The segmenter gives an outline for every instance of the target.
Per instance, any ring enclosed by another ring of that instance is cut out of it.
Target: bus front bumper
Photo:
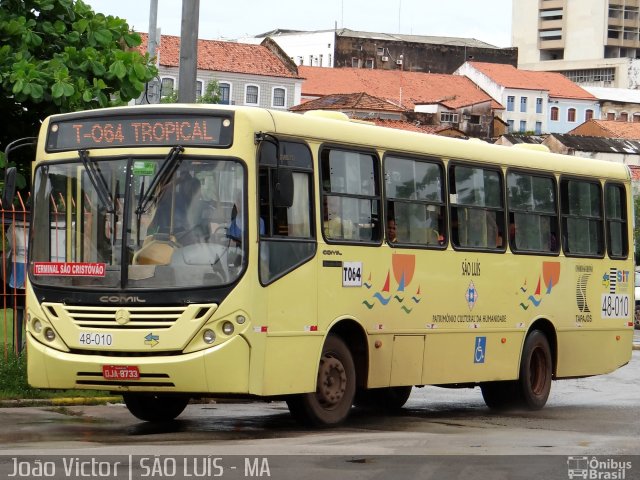
[[[220,345],[193,353],[177,355],[137,356],[133,357],[61,352],[42,344],[27,333],[27,363],[28,383],[33,387],[47,389],[79,389],[102,390],[117,392],[134,391],[147,392],[222,393],[249,394],[249,370],[250,348],[243,337],[237,336]],[[139,372],[139,378],[135,379],[122,378],[118,379],[105,378],[104,367],[113,367]]]

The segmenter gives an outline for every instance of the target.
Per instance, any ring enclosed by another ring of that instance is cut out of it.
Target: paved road
[[[479,389],[448,390],[434,387],[416,388],[401,414],[382,416],[356,411],[345,425],[328,430],[309,430],[299,427],[290,417],[284,403],[218,403],[190,405],[177,421],[162,425],[153,425],[138,421],[122,405],[9,408],[1,410],[3,427],[0,431],[0,453],[31,453],[170,454],[182,453],[259,454],[397,455],[542,454],[578,455],[607,454],[638,454],[640,433],[640,351],[634,351],[632,362],[612,374],[591,378],[554,382],[547,408],[537,412],[514,412],[500,415],[492,413],[485,407]]]

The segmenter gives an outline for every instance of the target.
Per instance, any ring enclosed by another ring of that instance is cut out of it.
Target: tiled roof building
[[[222,103],[286,109],[299,103],[302,79],[299,75],[296,66],[286,55],[275,42],[266,38],[260,45],[200,39],[198,43],[197,81],[199,94],[203,92],[208,82],[215,80],[219,83]],[[177,86],[179,79],[180,37],[174,36],[162,35],[157,51],[159,72],[162,80],[162,97],[170,94]],[[146,51],[147,35],[141,34],[143,42],[140,48]]]
[[[603,120],[591,119],[572,130],[568,133],[575,135],[579,135],[614,138],[640,140],[640,122],[628,122],[608,120]]]

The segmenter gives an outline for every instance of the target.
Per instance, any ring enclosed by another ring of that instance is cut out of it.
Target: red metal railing
[[[4,352],[4,360],[8,359],[9,352],[13,351],[17,356],[22,350],[25,337],[24,326],[26,303],[24,286],[21,281],[26,275],[21,260],[26,257],[26,245],[28,245],[28,229],[29,213],[26,206],[28,202],[28,196],[24,199],[19,191],[16,196],[17,200],[14,204],[5,206],[0,199],[0,219],[2,223],[2,228],[0,232],[0,245],[2,249],[2,262],[0,268],[0,273],[2,278],[1,293],[2,317],[2,327],[0,331],[2,335],[2,344]],[[24,273],[21,279],[21,267]],[[15,228],[18,224],[22,228]],[[21,251],[11,250],[16,249]]]

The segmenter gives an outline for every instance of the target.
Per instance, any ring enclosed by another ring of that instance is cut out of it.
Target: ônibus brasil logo
[[[625,480],[627,477],[627,471],[632,469],[632,462],[609,458],[603,460],[594,456],[590,458],[587,456],[569,456],[567,460],[568,476],[571,480],[575,478],[605,480]]]

